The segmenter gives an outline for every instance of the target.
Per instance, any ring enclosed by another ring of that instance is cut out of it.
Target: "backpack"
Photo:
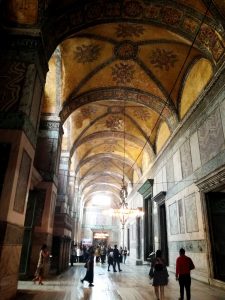
[[[155,262],[155,263],[154,267],[155,271],[163,271],[164,267],[164,266],[163,262],[159,259],[157,258]]]

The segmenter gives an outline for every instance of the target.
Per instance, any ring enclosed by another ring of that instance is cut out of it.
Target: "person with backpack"
[[[162,258],[162,254],[161,250],[157,250],[156,253],[155,258],[152,260],[151,267],[149,274],[150,278],[153,279],[153,284],[155,291],[155,293],[157,300],[163,300],[164,298],[164,285],[165,287],[168,283],[168,276],[169,278],[168,272],[166,266],[165,260]]]
[[[176,280],[180,281],[179,282],[180,288],[180,296],[179,300],[183,300],[184,298],[184,287],[186,291],[187,300],[190,300],[191,298],[191,294],[190,290],[191,284],[191,278],[190,273],[195,267],[191,258],[185,255],[185,251],[182,247],[179,251],[180,256],[177,258],[176,263]]]

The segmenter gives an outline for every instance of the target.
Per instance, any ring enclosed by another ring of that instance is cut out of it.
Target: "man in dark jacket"
[[[183,300],[184,298],[184,287],[186,290],[187,300],[190,300],[191,298],[190,288],[191,286],[191,279],[190,274],[191,270],[195,268],[195,267],[191,258],[186,256],[185,253],[185,251],[182,247],[179,252],[180,254],[176,261],[176,280],[179,280],[180,290],[180,298],[178,299]]]
[[[115,246],[114,244],[113,257],[113,268],[114,272],[118,272],[116,270],[116,265],[117,263],[118,267],[119,272],[123,271],[120,269],[120,255],[119,251],[116,244]]]

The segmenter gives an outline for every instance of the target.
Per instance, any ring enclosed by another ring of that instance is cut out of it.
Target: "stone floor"
[[[64,273],[59,276],[46,279],[43,286],[40,286],[30,281],[19,281],[18,286],[18,293],[15,299],[20,300],[93,300],[155,300],[154,290],[148,277],[149,266],[145,265],[141,266],[135,266],[128,262],[126,265],[122,264],[122,272],[115,273],[111,271],[107,272],[107,266],[99,263],[95,265],[94,278],[94,287],[90,288],[89,289],[87,281],[83,284],[79,281],[84,275],[86,270],[81,263],[74,266]],[[192,280],[192,300],[225,300],[225,291],[194,280]],[[178,282],[175,281],[174,274],[171,273],[169,279],[169,283],[165,290],[165,300],[175,300],[179,298],[179,291]]]

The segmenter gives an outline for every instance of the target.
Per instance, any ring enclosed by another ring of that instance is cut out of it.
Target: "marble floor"
[[[88,282],[81,283],[80,280],[84,275],[86,270],[81,263],[69,268],[68,270],[59,276],[46,279],[43,286],[37,285],[30,281],[19,281],[18,286],[18,293],[15,299],[18,300],[100,300],[155,300],[154,290],[148,277],[149,265],[136,266],[128,262],[126,265],[122,264],[122,272],[115,273],[111,271],[107,272],[107,265],[96,264],[94,272],[94,287],[88,287]],[[225,300],[225,291],[194,280],[192,280],[192,300]],[[171,273],[169,279],[169,283],[165,290],[165,300],[175,300],[179,298],[179,291],[178,282],[175,281],[174,274]]]

